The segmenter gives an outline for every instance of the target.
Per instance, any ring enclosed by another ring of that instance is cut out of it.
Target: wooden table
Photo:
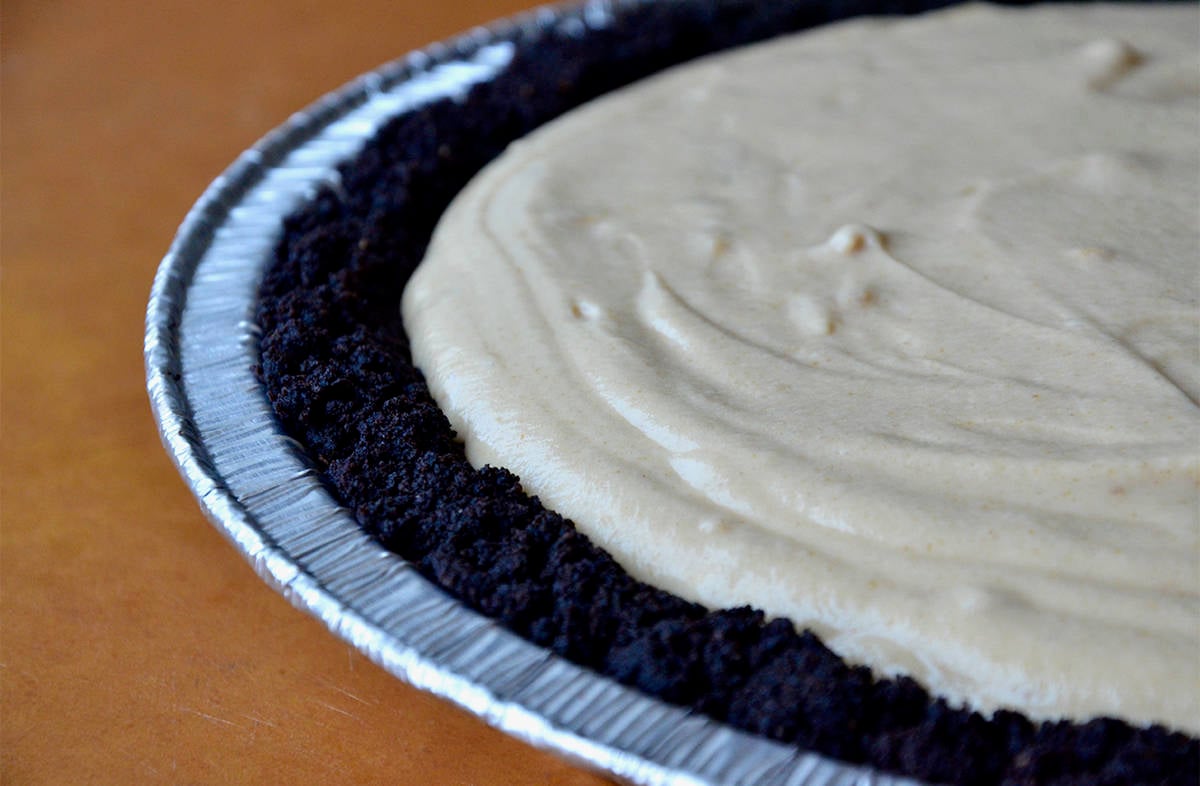
[[[288,115],[358,74],[415,48],[529,4],[529,0],[317,0],[313,2],[8,0],[3,7],[2,252],[2,391],[0,495],[0,781],[6,784],[115,783],[275,783],[598,784],[604,781],[512,740],[455,708],[399,683],[276,595],[206,521],[160,445],[145,395],[141,347],[146,296],[156,267],[189,206],[236,155]]]

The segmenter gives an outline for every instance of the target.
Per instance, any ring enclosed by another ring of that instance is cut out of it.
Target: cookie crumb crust
[[[502,468],[473,469],[410,357],[397,305],[405,282],[421,258],[440,213],[468,179],[515,138],[594,96],[691,57],[869,10],[879,13],[913,12],[944,3],[703,2],[648,4],[620,10],[610,26],[582,35],[570,25],[520,30],[513,62],[498,77],[473,89],[461,102],[442,100],[400,117],[383,128],[355,159],[341,166],[339,187],[324,189],[285,222],[284,234],[261,287],[258,320],[262,333],[260,376],[285,431],[301,442],[334,491],[370,534],[462,601],[543,647],[615,679],[740,728],[841,759],[944,784],[1194,784],[1200,781],[1200,741],[1158,726],[1137,729],[1115,719],[1037,724],[1016,713],[1001,712],[990,718],[950,706],[907,678],[875,679],[868,669],[848,665],[812,634],[748,608],[708,610],[633,579],[562,517],[523,493],[517,478]]]

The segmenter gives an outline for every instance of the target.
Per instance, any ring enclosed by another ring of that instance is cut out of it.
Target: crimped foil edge
[[[511,735],[580,763],[638,784],[763,784],[767,786],[898,786],[916,782],[845,764],[742,732],[628,688],[533,645],[452,599],[402,560],[370,539],[328,492],[297,444],[282,432],[253,370],[259,337],[253,319],[259,281],[279,235],[282,219],[324,183],[336,182],[336,165],[353,154],[382,122],[427,100],[452,94],[499,71],[518,42],[557,26],[579,35],[606,26],[622,9],[640,6],[644,0],[595,0],[572,8],[541,8],[420,50],[366,74],[297,113],[239,157],[207,190],[186,216],[155,277],[148,306],[144,347],[148,394],[163,444],[207,516],[271,586],[394,676],[451,701]]]

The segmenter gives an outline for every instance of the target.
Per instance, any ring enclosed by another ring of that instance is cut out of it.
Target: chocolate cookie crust
[[[411,361],[399,314],[399,296],[446,204],[468,179],[512,140],[589,98],[692,56],[859,13],[912,12],[945,3],[820,3],[686,2],[622,9],[613,25],[582,37],[568,26],[521,30],[512,64],[494,80],[475,87],[461,103],[442,100],[389,123],[356,159],[341,167],[339,187],[325,189],[289,220],[262,286],[258,320],[263,332],[260,373],[277,414],[368,532],[461,600],[542,646],[640,689],[744,729],[836,757],[938,782],[1027,784],[1196,783],[1200,778],[1200,741],[1157,727],[1135,729],[1117,720],[1036,724],[1015,713],[1001,712],[991,719],[950,707],[908,679],[875,680],[866,668],[848,666],[811,634],[747,608],[710,611],[634,580],[565,520],[522,492],[517,478],[501,468],[472,469]]]

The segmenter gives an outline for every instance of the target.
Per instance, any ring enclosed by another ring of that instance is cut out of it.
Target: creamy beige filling
[[[1200,732],[1200,53],[1196,5],[1170,7],[966,7],[905,21],[857,20],[692,64],[595,102],[515,144],[456,200],[404,297],[404,316],[416,358],[475,463],[503,464],[640,578],[711,606],[750,604],[818,631],[839,654],[886,674],[911,674],[937,693],[986,711],[1007,706],[1037,717],[1112,715]]]

